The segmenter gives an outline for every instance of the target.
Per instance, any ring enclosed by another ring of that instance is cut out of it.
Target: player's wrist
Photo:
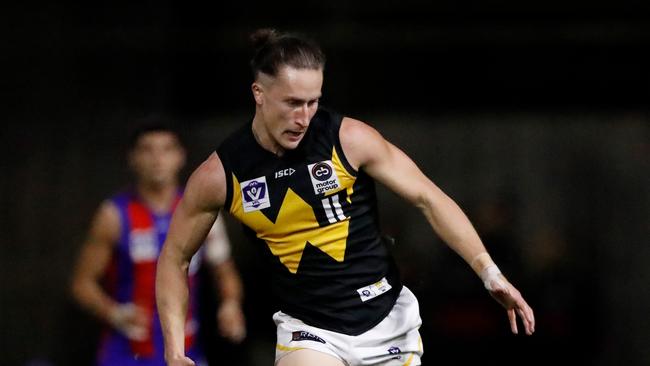
[[[114,321],[115,315],[119,307],[119,303],[111,300],[105,300],[100,303],[95,305],[92,310],[100,319],[107,323],[112,325]]]
[[[122,325],[133,310],[132,305],[130,304],[126,304],[114,303],[108,308],[107,315],[107,321],[112,325],[118,329]]]
[[[490,291],[494,291],[498,289],[506,289],[505,278],[502,274],[498,266],[496,265],[487,252],[482,252],[474,257],[470,264],[482,280],[485,288]]]
[[[175,364],[176,364],[176,362],[185,360],[186,357],[183,350],[177,350],[176,351],[170,352],[165,352],[164,358],[166,362],[168,365]]]

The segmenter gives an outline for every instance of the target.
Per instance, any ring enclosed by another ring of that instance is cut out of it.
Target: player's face
[[[142,135],[138,140],[130,153],[129,160],[131,167],[136,175],[139,182],[151,185],[162,186],[172,184],[176,184],[179,171],[183,167],[185,160],[185,153],[176,136],[172,133],[164,131],[153,131]]]
[[[323,80],[323,69],[297,69],[286,66],[279,70],[277,76],[262,82],[260,87],[261,93],[255,96],[260,111],[264,121],[266,131],[270,136],[273,143],[285,150],[295,149],[303,138],[311,120],[317,111]]]

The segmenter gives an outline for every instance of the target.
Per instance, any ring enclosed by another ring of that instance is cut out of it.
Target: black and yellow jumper
[[[224,141],[217,151],[226,172],[227,188],[226,209],[243,224],[247,235],[258,244],[271,263],[273,291],[280,302],[280,310],[310,325],[351,335],[361,334],[378,323],[390,312],[402,287],[396,267],[380,235],[374,181],[361,170],[357,171],[350,166],[341,148],[339,134],[342,116],[321,107],[314,116],[304,137],[296,149],[287,151],[280,157],[262,148],[256,141],[252,133],[252,122],[248,123]]]

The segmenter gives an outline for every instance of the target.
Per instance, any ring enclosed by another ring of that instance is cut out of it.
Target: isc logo
[[[295,171],[296,170],[292,168],[289,168],[275,172],[275,179],[287,176],[291,176]]]

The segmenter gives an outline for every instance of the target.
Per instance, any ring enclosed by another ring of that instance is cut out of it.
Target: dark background
[[[426,364],[522,364],[650,365],[650,224],[649,127],[650,73],[650,3],[643,1],[401,1],[224,3],[99,1],[80,4],[43,1],[6,6],[1,54],[3,120],[0,127],[3,172],[0,187],[0,352],[2,365],[48,364],[63,365],[89,364],[97,337],[97,325],[73,304],[67,292],[72,265],[94,210],[102,200],[130,181],[124,158],[126,139],[134,120],[155,112],[174,118],[190,145],[190,159],[185,176],[231,131],[253,116],[247,36],[255,28],[268,26],[305,33],[320,42],[328,57],[322,104],[368,122],[411,156],[427,174],[466,210],[502,270],[520,289],[537,312],[537,333],[531,338],[509,335],[506,317],[465,264],[435,237],[419,212],[385,190],[379,190],[384,231],[397,239],[394,248],[405,282],[420,298]],[[259,264],[235,223],[230,223],[234,254],[245,281],[249,337],[243,345],[234,348],[211,334],[211,356],[231,365],[271,365],[274,346],[273,310],[264,281],[254,270]]]

